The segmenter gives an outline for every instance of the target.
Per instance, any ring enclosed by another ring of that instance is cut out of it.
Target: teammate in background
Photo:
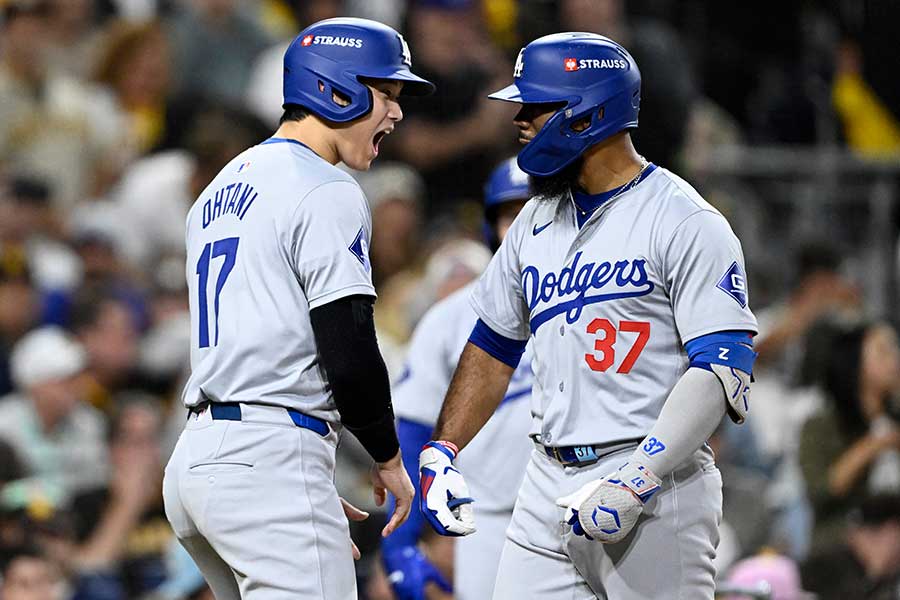
[[[412,74],[408,46],[397,31],[374,21],[347,18],[322,21],[299,33],[284,57],[284,114],[275,136],[235,157],[198,197],[187,218],[187,274],[192,322],[191,375],[182,397],[191,414],[166,470],[164,489],[166,512],[177,536],[201,570],[218,600],[285,598],[350,599],[357,597],[353,559],[359,555],[349,538],[348,518],[361,519],[367,515],[340,500],[333,484],[335,452],[341,428],[349,428],[375,460],[372,477],[378,505],[389,491],[398,501],[382,535],[388,535],[407,518],[414,490],[401,460],[385,366],[377,345],[373,320],[374,292],[367,249],[371,234],[371,216],[359,184],[334,165],[340,161],[357,170],[368,169],[383,139],[402,118],[398,96],[432,93],[434,85]]]
[[[434,438],[420,454],[421,490],[428,519],[444,535],[467,535],[475,531],[471,497],[462,475],[451,463],[498,407],[529,338],[535,379],[532,401],[534,449],[518,496],[498,569],[493,598],[713,599],[714,558],[721,512],[721,478],[705,442],[727,412],[738,423],[747,415],[756,321],[749,308],[741,246],[726,220],[683,179],[648,162],[635,151],[628,130],[637,126],[641,76],[629,52],[608,38],[588,33],[562,33],[539,38],[519,52],[513,84],[490,97],[523,105],[514,120],[523,146],[517,164],[534,178],[537,196],[521,211],[472,295],[472,305],[479,318],[462,355],[438,420]]]
[[[458,464],[467,473],[471,491],[478,499],[479,535],[458,540],[454,548],[453,593],[456,600],[482,600],[491,596],[504,538],[532,444],[527,437],[530,425],[527,399],[531,395],[532,375],[527,353],[512,376],[502,402]],[[476,283],[472,282],[434,305],[419,322],[410,342],[405,372],[393,389],[401,451],[411,477],[416,478],[418,453],[431,438],[441,405],[460,355],[477,318],[468,300]],[[452,587],[416,546],[426,515],[414,510],[409,520],[382,542],[383,557],[389,580],[399,600],[425,600],[427,585],[431,582],[448,593]],[[504,162],[493,171],[486,186],[484,200],[486,235],[492,250],[497,249],[513,221],[530,196],[528,176],[518,168],[514,158]]]

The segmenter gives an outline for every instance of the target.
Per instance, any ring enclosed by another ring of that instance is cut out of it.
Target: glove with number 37
[[[424,446],[419,456],[420,478],[420,509],[426,519],[436,532],[445,536],[464,536],[475,532],[474,517],[472,503],[468,488],[461,474],[452,463],[458,452],[454,444],[441,441],[431,441]]]
[[[573,534],[583,536],[589,539],[609,544],[618,542],[627,536],[635,524],[646,502],[660,489],[661,480],[639,463],[626,463],[617,471],[600,479],[588,483],[572,494],[556,500],[557,506],[566,509],[564,521],[571,526]]]

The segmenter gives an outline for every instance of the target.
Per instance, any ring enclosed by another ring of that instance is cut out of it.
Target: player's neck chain
[[[611,197],[604,201],[603,204],[607,204],[632,188],[641,180],[642,176],[650,164],[644,156],[639,156],[641,164],[641,167],[636,175],[627,183],[620,187],[618,191],[614,193]],[[587,211],[583,210],[578,204],[573,202],[576,208],[581,215],[586,215]]]

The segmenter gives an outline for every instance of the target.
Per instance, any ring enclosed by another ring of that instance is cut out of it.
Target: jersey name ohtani
[[[215,219],[225,214],[233,214],[242,220],[258,195],[254,187],[241,181],[221,187],[212,198],[207,198],[202,207],[202,228],[206,229]]]
[[[542,277],[536,266],[526,266],[522,271],[522,286],[526,301],[531,312],[530,326],[533,334],[545,322],[560,314],[565,313],[567,322],[571,324],[579,320],[584,307],[591,304],[624,298],[643,296],[651,293],[655,287],[647,274],[646,261],[641,259],[595,262],[588,262],[578,266],[584,252],[578,251],[571,264],[557,272],[550,272]],[[561,301],[538,312],[534,312],[540,302],[549,303],[555,299]]]

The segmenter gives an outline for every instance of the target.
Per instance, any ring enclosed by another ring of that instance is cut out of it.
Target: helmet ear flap
[[[603,105],[595,112],[592,110],[581,115],[577,118],[568,121],[564,126],[566,135],[570,137],[575,136],[579,136],[593,130],[599,125],[603,118],[605,110]]]
[[[329,78],[310,72],[310,74],[316,76],[316,90],[318,95],[315,101],[316,113],[328,120],[339,122],[346,122],[360,117],[371,111],[372,103],[371,91],[362,82],[357,82],[356,86],[344,85]]]
[[[338,106],[344,109],[352,103],[350,97],[334,86],[330,86],[331,90],[331,101]],[[320,79],[319,84],[320,92],[324,92],[324,84]]]

